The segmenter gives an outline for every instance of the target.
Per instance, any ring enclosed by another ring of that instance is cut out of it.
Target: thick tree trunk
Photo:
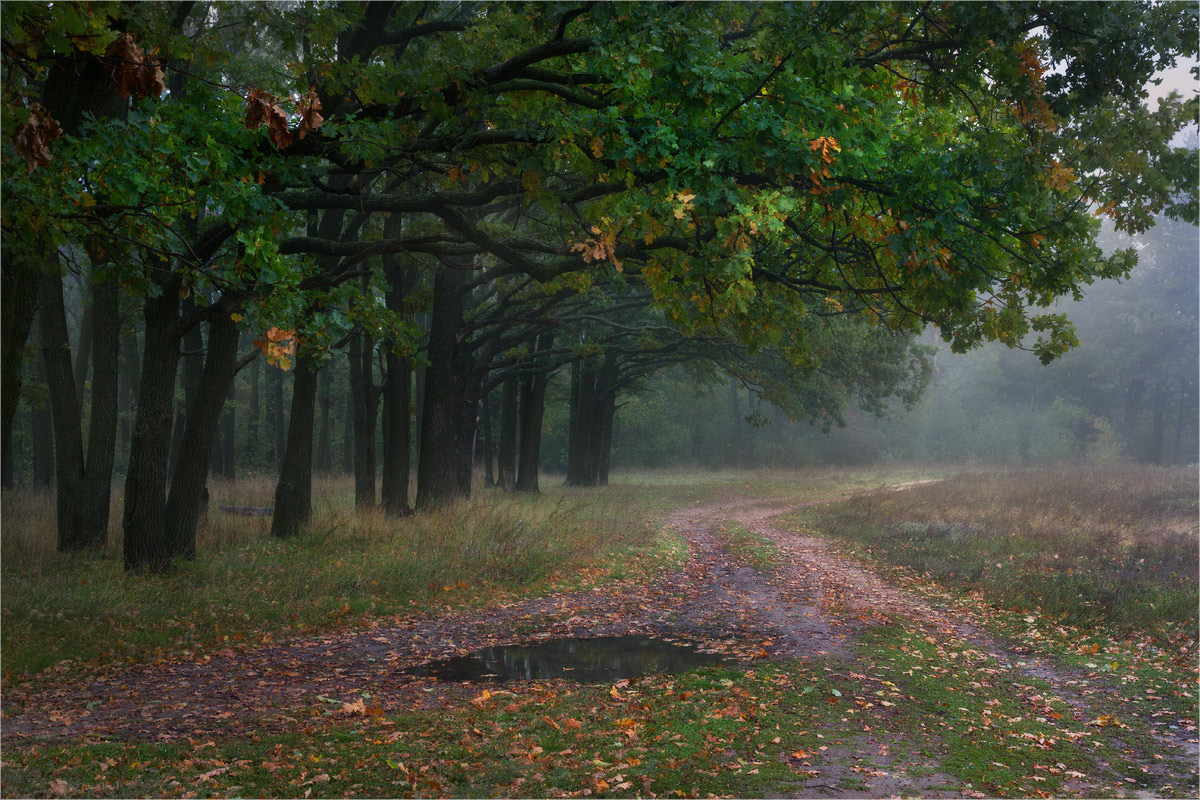
[[[516,491],[539,493],[540,448],[546,389],[552,372],[548,370],[522,380],[520,406],[519,461]],[[539,351],[549,350],[553,345],[553,334],[539,336]]]
[[[388,341],[384,344],[386,376],[382,392],[383,414],[383,451],[381,500],[385,513],[392,516],[403,516],[411,513],[408,497],[411,457],[411,399],[412,360],[395,353],[395,342]],[[390,286],[384,297],[387,309],[396,314],[405,314],[405,299],[415,283],[416,269],[413,265],[401,265],[394,255],[384,256],[385,276]],[[385,221],[385,236],[399,236],[402,232],[400,215],[394,215]]]
[[[498,458],[498,466],[500,485],[506,493],[516,489],[517,469],[518,389],[518,378],[510,377],[503,382],[502,387],[500,422],[500,436]]]
[[[77,502],[85,467],[81,429],[80,411],[77,404],[63,297],[63,283],[61,275],[46,272],[39,280],[39,305],[42,354],[46,370],[53,424],[55,460],[56,513],[59,551],[63,551],[87,547],[91,542],[83,537],[76,516]]]
[[[179,356],[179,340],[177,329],[179,318],[179,276],[171,274],[165,281],[157,297],[148,297],[145,303],[145,339],[135,421],[124,493],[124,561],[126,570],[164,570],[174,554],[164,533],[166,520],[166,487],[175,380]]]
[[[3,463],[0,467],[3,487],[13,487],[12,438],[14,421],[21,395],[25,346],[29,336],[37,306],[38,272],[32,266],[5,261],[0,267],[0,356],[0,418],[2,422],[2,439]]]
[[[89,430],[85,471],[78,502],[79,536],[90,543],[104,543],[107,539],[117,423],[119,323],[118,288],[111,279],[93,274],[92,286],[93,332],[93,373]]]
[[[121,335],[122,380],[120,386],[120,431],[119,440],[121,444],[123,462],[127,464],[132,433],[132,420],[136,411],[136,398],[139,382],[138,352],[136,328],[131,324],[127,324]]]
[[[314,417],[315,400],[319,368],[306,355],[299,355],[296,361],[286,450],[276,491],[271,536],[285,538],[296,535],[311,517],[311,490]]]
[[[222,410],[235,372],[239,334],[236,325],[228,315],[218,315],[210,323],[207,351],[200,385],[192,397],[182,438],[179,457],[166,506],[166,542],[171,557],[180,556],[190,559],[195,556],[197,526],[206,508],[208,499],[207,484],[212,453]]]
[[[571,413],[571,428],[569,442],[566,484],[574,486],[595,486],[598,478],[597,445],[596,437],[597,421],[596,371],[590,358],[573,363],[571,396],[573,407]]]
[[[169,474],[173,476],[176,471],[187,422],[187,415],[197,393],[200,389],[204,365],[204,343],[202,330],[197,326],[187,332],[182,339],[182,358],[181,399],[178,401],[172,434],[169,459]],[[190,296],[180,305],[183,317],[197,310],[195,301]]]
[[[433,306],[430,323],[428,355],[422,409],[416,507],[423,510],[441,506],[462,495],[459,467],[462,448],[459,436],[474,434],[462,428],[469,413],[463,407],[469,404],[465,383],[464,356],[458,340],[463,322],[462,286],[472,273],[464,264],[464,268],[442,267],[435,276]]]

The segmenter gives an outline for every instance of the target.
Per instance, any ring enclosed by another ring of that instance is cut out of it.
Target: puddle
[[[451,682],[492,682],[562,678],[588,683],[606,682],[655,674],[675,674],[706,665],[734,663],[721,654],[700,652],[696,643],[639,636],[618,636],[587,639],[564,639],[529,645],[504,645],[484,648],[468,655],[434,661],[405,670],[408,674]]]

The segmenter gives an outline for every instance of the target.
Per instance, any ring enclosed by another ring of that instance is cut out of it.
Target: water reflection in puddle
[[[700,652],[694,643],[641,636],[617,636],[586,639],[564,639],[529,645],[507,645],[488,647],[467,655],[434,661],[406,670],[407,674],[447,681],[498,682],[508,680],[526,680],[564,678],[581,682],[605,682],[654,674],[675,674],[705,665],[733,663],[721,654]]]

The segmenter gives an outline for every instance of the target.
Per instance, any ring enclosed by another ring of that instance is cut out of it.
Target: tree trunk
[[[48,381],[44,359],[40,357],[41,341],[39,333],[38,341],[39,357],[36,359],[40,385],[47,388],[44,399],[35,406],[30,404],[30,416],[32,427],[33,461],[33,482],[36,489],[49,490],[54,487],[55,465],[53,433],[53,421],[48,398]]]
[[[120,429],[119,440],[121,444],[123,462],[127,463],[132,433],[132,420],[136,410],[136,397],[139,380],[137,335],[134,325],[127,325],[121,336],[122,378],[120,384]]]
[[[85,392],[86,380],[93,351],[94,317],[95,310],[94,305],[89,302],[87,296],[87,287],[93,282],[85,278],[80,278],[80,300],[82,307],[79,335],[75,353],[74,372],[74,382],[76,394],[77,406],[81,411],[85,408]]]
[[[173,476],[176,471],[187,422],[187,414],[200,387],[204,364],[204,346],[203,333],[199,325],[186,332],[182,340],[182,399],[177,402],[177,407],[171,439],[169,462],[169,474]],[[190,295],[181,305],[182,316],[186,316],[198,309],[194,300]]]
[[[494,462],[496,457],[493,436],[493,426],[492,421],[493,413],[491,393],[487,393],[482,400],[482,424],[483,446],[483,457],[485,469],[484,484],[486,488],[492,488],[497,485],[495,477]]]
[[[342,474],[354,474],[354,436],[353,421],[354,417],[352,393],[342,393],[342,400],[340,404],[343,424]],[[348,359],[353,357],[348,355]]]
[[[523,379],[521,388],[520,409],[519,462],[516,491],[539,493],[538,477],[540,462],[540,445],[545,403],[545,393],[552,372],[548,370]],[[539,337],[539,351],[549,350],[553,345],[553,334],[546,334]]]
[[[381,500],[385,513],[391,516],[403,516],[411,513],[408,498],[411,457],[411,436],[410,419],[412,371],[411,359],[396,354],[394,341],[386,341],[385,346],[385,360],[386,376],[382,393],[383,411],[383,451]],[[386,308],[396,314],[405,314],[405,299],[415,282],[416,273],[414,265],[401,265],[393,254],[382,258],[389,287],[385,295]],[[385,221],[385,236],[399,236],[402,232],[400,215],[394,215]]]
[[[319,371],[319,390],[320,424],[318,433],[315,460],[315,471],[321,474],[330,474],[332,470],[331,427],[331,407],[332,403],[331,392],[331,377],[333,372],[332,363]]]
[[[429,363],[425,371],[418,468],[417,508],[423,510],[441,506],[462,495],[458,464],[462,449],[459,436],[468,434],[461,428],[467,415],[462,407],[468,404],[465,382],[464,355],[458,341],[463,323],[463,306],[462,287],[471,274],[470,268],[442,267],[435,276],[433,306],[430,322],[428,354]]]
[[[14,467],[12,460],[12,438],[14,421],[21,395],[24,364],[24,352],[37,307],[38,272],[34,266],[10,262],[6,260],[0,267],[0,356],[0,418],[2,422],[2,449],[3,453],[2,484],[5,489],[13,487]]]
[[[505,492],[513,492],[516,487],[517,470],[518,382],[517,378],[511,377],[503,381],[500,420],[500,435],[498,459],[498,468],[501,486]]]
[[[118,289],[112,278],[92,273],[93,373],[86,465],[78,502],[79,533],[82,540],[102,545],[107,539],[117,423],[119,326]]]
[[[228,315],[222,314],[213,318],[209,326],[207,356],[204,362],[200,386],[191,398],[177,464],[166,506],[166,543],[171,557],[180,556],[190,559],[195,557],[197,527],[208,501],[207,484],[212,453],[222,410],[235,374],[239,334],[236,325]]]
[[[740,467],[745,466],[745,456],[743,430],[743,420],[740,408],[738,383],[736,379],[730,378],[731,422],[731,451],[734,465]]]
[[[86,548],[91,542],[83,537],[76,518],[77,499],[85,468],[79,408],[77,404],[63,297],[62,275],[46,272],[39,281],[39,305],[43,360],[45,364],[53,423],[55,459],[56,514],[59,551]]]
[[[573,363],[571,396],[573,404],[568,454],[567,477],[566,484],[574,486],[595,486],[598,479],[597,443],[597,399],[596,386],[597,376],[594,365],[589,358]]]
[[[147,297],[145,304],[145,339],[136,414],[124,495],[124,563],[127,570],[165,570],[173,555],[164,533],[166,518],[166,486],[175,381],[179,357],[178,316],[180,278],[172,273],[166,279],[157,297]]]
[[[1187,423],[1185,410],[1186,406],[1186,399],[1189,394],[1186,387],[1180,389],[1178,407],[1176,417],[1176,421],[1172,463],[1183,463],[1182,456],[1182,440],[1184,428]]]
[[[311,497],[314,412],[319,366],[313,364],[310,358],[302,354],[297,357],[293,384],[291,410],[285,454],[276,491],[271,535],[278,538],[295,536],[311,517]]]
[[[349,358],[351,377],[351,398],[353,421],[355,506],[358,510],[374,508],[376,504],[376,463],[375,432],[380,392],[374,383],[372,358],[375,344],[371,338],[360,332],[351,342]]]

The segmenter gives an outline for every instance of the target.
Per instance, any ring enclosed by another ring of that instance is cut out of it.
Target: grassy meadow
[[[305,716],[296,731],[237,729],[196,744],[100,739],[5,743],[5,795],[182,796],[604,797],[805,796],[822,793],[1039,797],[1195,796],[1196,783],[1157,736],[1155,725],[1196,725],[1197,470],[1130,467],[959,472],[916,469],[632,474],[598,491],[549,488],[542,496],[517,498],[490,489],[441,512],[397,520],[354,512],[349,479],[320,483],[312,525],[294,541],[273,541],[265,518],[223,516],[219,504],[270,506],[273,486],[263,479],[216,484],[197,560],[161,577],[123,575],[114,530],[106,553],[55,554],[50,497],[6,493],[3,514],[3,685],[66,683],[117,664],[186,658],[415,613],[436,614],[672,569],[686,557],[681,538],[657,524],[669,510],[737,496],[833,501],[801,508],[780,521],[782,529],[830,538],[835,547],[938,605],[962,609],[1013,651],[1045,658],[1079,679],[1083,700],[1063,700],[1049,685],[950,635],[933,637],[900,619],[863,631],[850,656],[755,663],[751,669],[718,667],[613,686],[550,682],[462,688],[460,702],[383,714],[347,713],[339,702]],[[735,557],[769,577],[776,547],[735,521],[714,531]],[[945,477],[899,491],[879,487]],[[1089,715],[1072,714],[1071,702],[1087,702]]]

